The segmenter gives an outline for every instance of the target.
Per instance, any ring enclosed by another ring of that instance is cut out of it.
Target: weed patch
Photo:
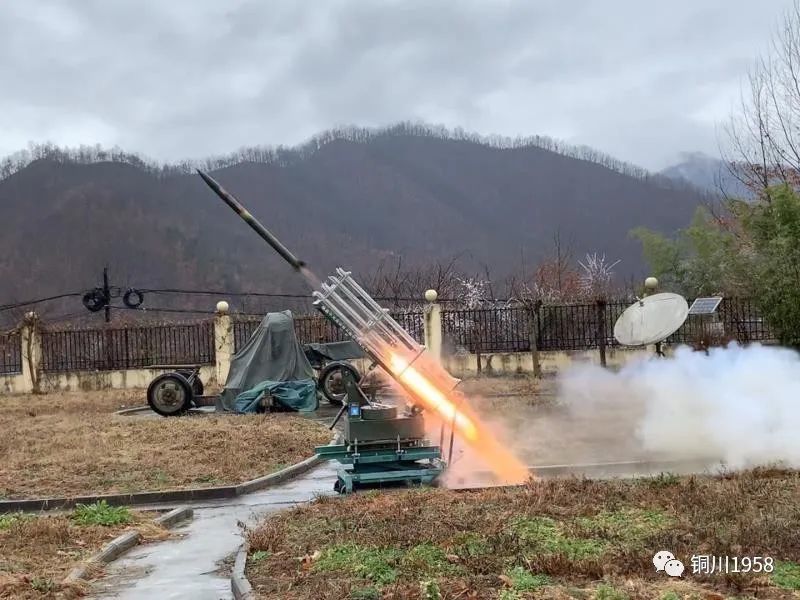
[[[326,549],[314,564],[314,570],[325,572],[350,573],[354,576],[370,580],[378,584],[388,584],[393,582],[397,579],[398,571],[396,567],[403,554],[397,550],[364,547],[354,544],[343,544]]]
[[[627,593],[611,585],[605,584],[600,584],[597,589],[595,595],[595,600],[629,600],[630,598]]]
[[[545,586],[550,584],[551,580],[547,575],[537,575],[520,566],[516,566],[505,573],[507,579],[510,584],[512,589],[516,591],[531,591]]]
[[[608,545],[603,540],[594,538],[578,538],[565,535],[560,524],[556,523],[553,519],[545,517],[522,517],[514,520],[509,530],[510,535],[518,538],[528,552],[540,554],[561,554],[571,560],[578,560],[602,555]]]
[[[129,524],[132,520],[132,516],[128,508],[124,507],[109,506],[105,500],[100,501],[89,505],[78,504],[72,514],[72,519],[77,523],[81,525],[90,525],[111,526]]]
[[[800,590],[800,564],[794,562],[778,561],[775,565],[775,569],[771,576],[773,583],[779,587],[792,590]]]
[[[593,536],[617,540],[623,543],[631,543],[640,542],[669,528],[675,522],[665,512],[655,509],[623,509],[615,511],[603,511],[591,517],[580,517],[576,519],[576,524],[583,530]]]

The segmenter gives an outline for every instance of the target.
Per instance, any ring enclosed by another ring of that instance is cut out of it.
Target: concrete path
[[[237,522],[253,524],[263,515],[312,499],[316,494],[332,494],[337,463],[327,462],[286,484],[239,498],[194,505],[194,520],[184,526],[173,530],[181,538],[138,547],[108,567],[108,575],[94,585],[92,598],[114,598],[126,600],[175,599],[198,600],[215,600],[231,598],[229,577],[218,574],[219,562],[235,552],[243,540]]]

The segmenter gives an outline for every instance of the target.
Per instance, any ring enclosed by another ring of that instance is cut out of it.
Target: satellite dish
[[[642,346],[656,343],[664,340],[681,327],[688,315],[688,303],[682,296],[672,293],[659,293],[642,298],[627,308],[617,320],[614,327],[614,337],[621,344],[627,346]]]

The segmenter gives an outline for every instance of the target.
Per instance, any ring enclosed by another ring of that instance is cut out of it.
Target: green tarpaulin
[[[316,410],[318,404],[316,392],[316,382],[312,379],[287,382],[264,381],[255,387],[240,394],[235,399],[234,408],[237,413],[253,413],[260,412],[260,401],[267,392],[272,396],[273,401],[288,409],[304,412],[310,412]]]
[[[306,411],[317,409],[316,387],[308,384],[314,381],[314,372],[295,334],[292,314],[289,310],[267,314],[245,345],[232,357],[230,369],[223,391],[217,401],[217,410],[236,411],[239,397],[244,393],[248,393],[243,403],[248,399],[253,402],[251,394],[260,389],[256,401],[269,387],[273,400],[291,409]]]

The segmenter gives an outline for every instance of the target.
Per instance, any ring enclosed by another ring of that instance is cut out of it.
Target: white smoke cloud
[[[620,438],[633,436],[637,445],[645,454],[678,459],[717,459],[734,469],[782,462],[787,467],[800,467],[800,355],[791,350],[757,345],[742,347],[733,345],[726,348],[712,348],[708,354],[678,347],[673,358],[648,360],[627,365],[617,372],[591,366],[572,368],[561,377],[558,397],[575,419],[579,414],[582,421],[596,421],[599,429],[607,428],[609,415],[626,415],[620,421]]]

